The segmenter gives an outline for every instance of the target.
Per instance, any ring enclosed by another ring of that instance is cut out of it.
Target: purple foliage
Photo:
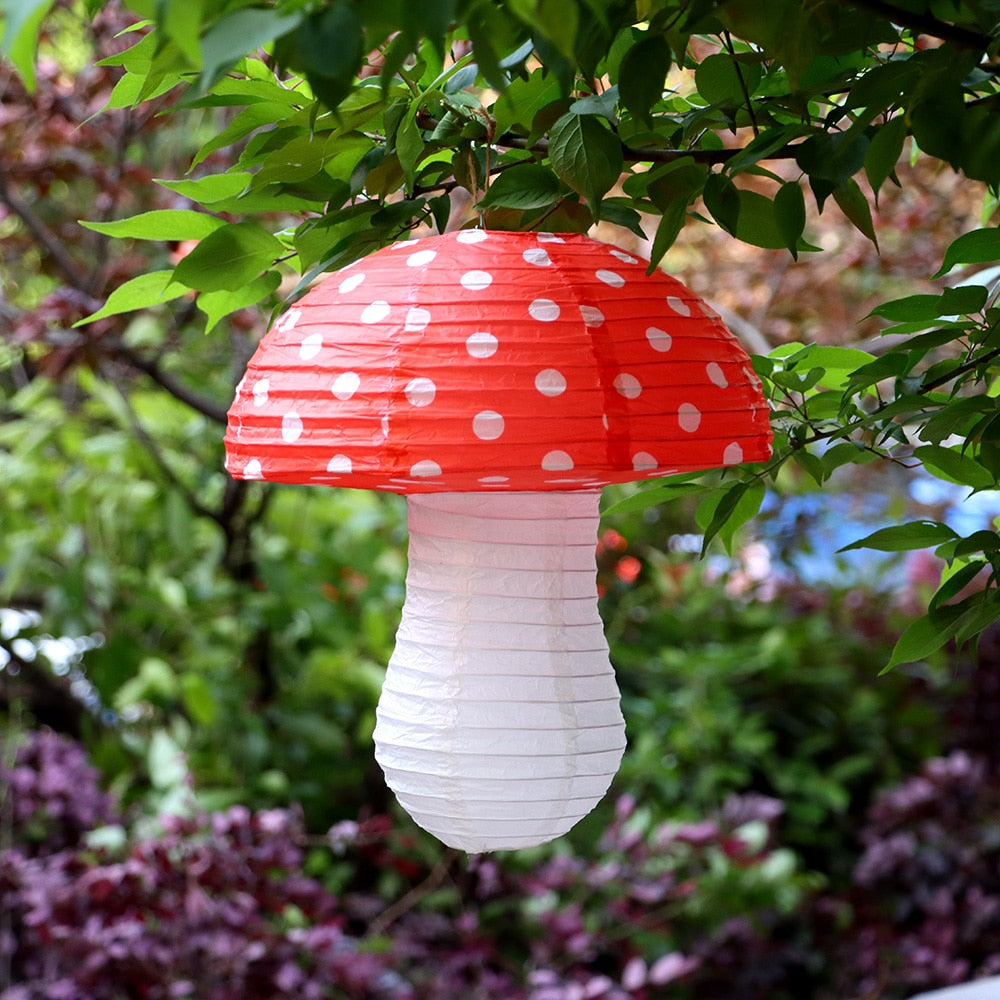
[[[677,996],[724,996],[721,985],[747,980],[746,1000],[772,1000],[763,990],[788,986],[798,957],[777,938],[765,943],[776,924],[766,895],[754,899],[756,924],[738,924],[692,905],[703,886],[725,874],[724,891],[738,891],[740,872],[753,874],[767,864],[771,849],[743,841],[736,826],[751,820],[771,824],[781,808],[763,797],[732,801],[719,821],[649,827],[624,798],[593,859],[556,851],[529,865],[518,855],[494,857],[421,856],[421,847],[381,817],[338,825],[324,842],[325,872],[345,886],[336,896],[317,878],[306,875],[308,840],[297,810],[251,811],[240,806],[200,819],[169,819],[156,837],[132,838],[121,855],[80,846],[86,818],[103,823],[114,815],[81,758],[42,738],[43,747],[24,751],[35,777],[19,772],[18,832],[54,812],[46,793],[61,803],[59,816],[73,816],[72,837],[61,826],[45,850],[0,849],[0,1000],[276,1000],[280,997],[353,1000],[650,1000],[674,989]],[[41,776],[45,768],[70,769],[79,776],[80,803],[63,777]],[[757,956],[767,952],[769,974],[752,976]]]
[[[200,1000],[269,1000],[290,995],[310,1000],[328,997],[409,1000],[412,994],[382,956],[364,951],[345,931],[335,898],[317,882],[301,874],[303,833],[296,813],[274,810],[257,813],[238,806],[204,821],[177,819],[166,821],[162,836],[136,844],[120,861],[69,850],[30,860],[10,850],[0,857],[0,905],[14,916],[2,952],[13,971],[12,982],[0,994],[1,1000],[118,1000],[124,996],[159,1000],[190,997]]]
[[[84,835],[96,827],[118,821],[111,796],[101,791],[97,772],[78,743],[49,731],[31,732],[17,749],[11,768],[0,763],[0,810],[21,850],[29,854],[46,854],[78,845]]]
[[[887,1000],[1000,972],[1000,768],[988,761],[957,750],[946,757],[929,761],[918,775],[878,797],[861,836],[864,850],[855,870],[854,921],[841,965],[853,979],[846,987],[851,996],[876,992]]]

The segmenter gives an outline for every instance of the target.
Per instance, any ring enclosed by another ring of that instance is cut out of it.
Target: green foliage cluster
[[[634,244],[644,240],[655,267],[687,224],[713,224],[744,243],[797,258],[817,250],[806,227],[810,212],[838,211],[874,242],[873,208],[904,154],[934,157],[991,189],[1000,184],[997,125],[997,6],[987,0],[756,2],[752,0],[469,0],[251,3],[240,0],[132,0],[133,27],[99,66],[117,77],[104,109],[109,118],[147,108],[194,141],[189,173],[156,181],[160,200],[131,215],[88,220],[88,246],[129,248],[140,259],[101,302],[78,310],[59,334],[79,337],[85,359],[52,385],[33,372],[3,404],[3,600],[31,596],[53,631],[108,637],[87,659],[101,702],[128,718],[135,744],[106,742],[105,765],[124,773],[123,752],[144,753],[152,731],[186,752],[202,790],[249,786],[261,800],[292,798],[349,815],[365,778],[351,748],[366,732],[399,598],[399,510],[387,499],[230,483],[223,475],[217,424],[251,339],[241,321],[248,306],[274,315],[319,276],[411,233],[478,222],[496,228],[586,231],[598,223]],[[674,478],[626,496],[611,510],[617,518],[684,496],[695,502],[701,531],[730,548],[767,493],[804,474],[823,489],[838,469],[879,459],[911,465],[952,484],[983,491],[997,486],[996,304],[986,271],[965,284],[884,304],[875,311],[895,337],[869,349],[795,344],[754,361],[775,409],[776,449],[772,462],[719,475]],[[895,665],[931,655],[951,638],[970,639],[997,617],[1000,546],[992,529],[963,537],[946,523],[914,522],[881,530],[856,544],[893,552],[934,546],[949,564],[928,611],[884,658]],[[649,633],[658,648],[633,669],[685,676],[705,657],[708,699],[719,719],[736,718],[727,687],[734,677],[749,692],[774,673],[792,687],[792,664],[833,639],[817,626],[775,621],[773,607],[739,623],[759,640],[753,651],[729,634],[738,655],[661,654],[659,644],[686,634],[681,618]],[[703,778],[706,799],[749,775],[795,801],[802,826],[837,813],[851,793],[855,753],[831,776],[831,741],[803,752],[802,790],[783,786],[778,762],[797,736],[790,722],[781,743],[766,712],[741,735],[731,769]],[[833,700],[858,733],[857,755],[872,764],[890,740],[860,688],[834,699],[832,663],[822,660],[795,698]],[[5,0],[0,47],[32,87],[35,45],[50,0]],[[999,232],[990,226],[961,236],[944,254],[938,278],[1000,259]],[[165,362],[138,368],[160,387],[141,389],[120,366],[152,345]],[[4,373],[42,352],[7,344]],[[702,737],[717,753],[730,750],[722,724]],[[659,702],[649,715],[676,720],[676,711]],[[91,1],[80,8],[95,19],[105,6]],[[691,616],[706,622],[711,609],[696,603]],[[0,171],[0,199],[15,205]],[[640,752],[657,754],[655,730]]]
[[[167,96],[173,115],[219,117],[220,126],[194,155],[189,177],[158,182],[194,207],[151,210],[128,219],[87,223],[96,232],[119,239],[190,241],[191,251],[169,266],[125,280],[84,323],[194,295],[208,330],[248,305],[277,309],[317,278],[423,226],[441,230],[475,217],[487,227],[584,231],[601,221],[647,241],[655,267],[689,220],[710,221],[742,242],[797,255],[811,251],[804,188],[820,213],[833,203],[868,238],[877,241],[870,203],[890,181],[906,144],[992,187],[1000,181],[1000,133],[996,126],[996,5],[985,0],[821,3],[675,0],[599,3],[589,0],[443,0],[415,5],[393,0],[272,4],[132,0],[127,6],[139,20],[133,45],[103,61],[122,72],[108,103],[109,112]],[[939,477],[977,490],[995,487],[999,468],[993,386],[996,310],[986,283],[887,304],[875,311],[904,342],[876,354],[825,347],[785,348],[757,365],[778,412],[778,445],[773,463],[718,483],[668,481],[632,503],[656,503],[694,490],[704,494],[700,518],[706,534],[730,544],[735,530],[757,512],[767,484],[791,461],[822,486],[836,467],[879,457],[910,462]],[[889,664],[927,656],[949,639],[972,640],[998,613],[994,580],[1000,552],[993,530],[962,539],[947,526],[910,525],[867,541],[875,547],[914,548],[935,544],[950,566],[925,619],[904,636]],[[1,45],[29,79],[34,36],[47,1],[10,4]],[[1000,257],[996,229],[968,232],[949,249],[937,277]],[[952,599],[981,572],[989,584],[957,607]]]

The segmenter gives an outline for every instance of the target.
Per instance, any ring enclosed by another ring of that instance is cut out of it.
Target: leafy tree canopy
[[[816,252],[807,227],[807,198],[821,211],[840,211],[867,239],[878,241],[872,211],[902,155],[934,157],[991,190],[1000,185],[999,4],[994,0],[773,0],[429,0],[249,1],[240,0],[130,0],[136,23],[130,47],[105,61],[122,72],[108,103],[110,111],[149,103],[171,115],[214,116],[219,125],[193,158],[188,176],[160,181],[184,206],[84,224],[114,238],[184,242],[191,250],[168,267],[125,280],[82,323],[93,323],[193,294],[209,328],[251,304],[276,311],[318,277],[422,227],[440,230],[474,221],[493,228],[585,231],[600,223],[644,244],[655,267],[687,225],[713,225],[751,245],[798,256]],[[1000,467],[1000,422],[995,379],[1000,314],[987,279],[885,303],[875,311],[897,337],[879,351],[789,344],[756,363],[774,402],[778,441],[772,463],[719,477],[666,481],[624,501],[633,507],[698,492],[704,534],[725,540],[758,510],[768,482],[795,465],[822,486],[839,466],[882,458],[911,463],[946,481],[979,490],[996,488]],[[926,656],[954,636],[967,641],[999,615],[1000,540],[994,530],[964,536],[936,520],[896,525],[856,543],[884,551],[934,547],[949,563],[928,613],[900,639],[892,663]],[[1,45],[29,87],[34,79],[34,42],[51,0],[6,0]],[[1000,231],[990,226],[964,234],[944,252],[936,277],[1000,259]],[[967,585],[982,577],[988,582],[967,597]],[[87,0],[93,17],[104,5]]]

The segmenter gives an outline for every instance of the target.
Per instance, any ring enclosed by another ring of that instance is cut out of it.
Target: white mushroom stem
[[[620,699],[597,606],[595,553],[600,492],[426,494],[409,496],[409,566],[402,619],[377,711],[376,757],[400,803],[417,823],[448,845],[473,852],[533,846],[561,836],[601,800],[619,766],[625,744]]]

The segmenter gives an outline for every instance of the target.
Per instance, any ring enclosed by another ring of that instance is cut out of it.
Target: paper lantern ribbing
[[[765,459],[771,454],[768,409],[747,356],[713,311],[678,281],[660,272],[645,274],[647,261],[581,235],[465,230],[388,247],[324,279],[282,316],[257,347],[229,413],[226,468],[237,478],[371,488],[408,494],[409,559],[404,610],[377,711],[376,756],[396,797],[417,822],[449,845],[473,852],[537,845],[563,834],[601,800],[617,770],[626,743],[618,692],[597,607],[595,555],[600,490],[603,485]]]

